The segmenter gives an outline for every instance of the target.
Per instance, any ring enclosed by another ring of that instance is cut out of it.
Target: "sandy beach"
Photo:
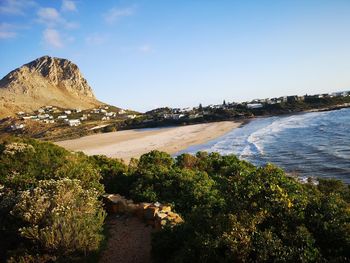
[[[144,154],[154,149],[164,151],[170,154],[174,154],[190,146],[204,143],[223,135],[235,128],[240,126],[242,122],[223,121],[225,122],[220,122],[200,124],[177,127],[154,129],[132,130],[120,131],[93,135],[84,137],[77,139],[55,142],[58,145],[73,151],[81,151],[88,155],[105,155],[109,157],[120,158],[127,162],[133,157],[137,158]]]

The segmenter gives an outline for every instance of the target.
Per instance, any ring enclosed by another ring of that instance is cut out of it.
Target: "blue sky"
[[[77,64],[100,100],[117,106],[143,111],[162,106],[180,107],[221,103],[224,98],[228,101],[242,101],[275,96],[350,90],[350,0],[344,0],[278,0],[241,0],[142,0],[138,1],[124,0],[119,1],[65,0],[0,0],[0,77],[4,76],[10,71],[40,56],[48,55],[70,59]]]

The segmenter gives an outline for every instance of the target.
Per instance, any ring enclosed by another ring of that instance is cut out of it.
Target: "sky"
[[[214,104],[224,101],[235,102],[286,95],[300,95],[350,90],[350,0],[344,0],[167,0],[122,0],[118,1],[102,0],[0,0],[0,79],[12,70],[41,56],[48,55],[68,59],[77,64],[99,100],[119,107],[143,111],[165,106],[180,107]]]

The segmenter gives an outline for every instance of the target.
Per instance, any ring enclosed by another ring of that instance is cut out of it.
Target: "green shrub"
[[[51,143],[28,139],[11,138],[11,139],[3,143],[0,149],[0,184],[15,190],[24,190],[35,187],[40,180],[67,178],[80,180],[84,189],[94,188],[103,193],[103,186],[99,183],[101,176],[95,166],[89,161],[88,157],[81,153],[72,153],[62,148]]]
[[[100,202],[98,200],[98,192],[93,190],[84,190],[81,186],[79,180],[64,179],[59,180],[46,180],[40,181],[37,187],[33,189],[24,191],[20,194],[18,202],[14,207],[11,213],[25,223],[23,227],[19,229],[21,236],[33,242],[34,245],[49,254],[60,256],[69,255],[73,253],[80,252],[84,254],[97,250],[103,237],[101,233],[105,215]]]
[[[103,186],[100,182],[101,178],[99,168],[88,157],[81,153],[72,153],[51,143],[42,142],[30,139],[9,138],[4,142],[0,146],[0,262],[10,258],[14,262],[47,262],[63,255],[77,254],[82,255],[97,250],[102,237],[101,232],[104,217],[104,213],[98,199],[100,195],[104,191]]]
[[[218,154],[197,153],[197,156],[182,155],[177,158],[176,164],[172,166],[172,171],[180,175],[188,168],[193,179],[198,172],[204,172],[208,175],[200,177],[198,183],[192,188],[190,183],[186,183],[188,188],[181,189],[182,176],[171,176],[171,171],[164,175],[163,166],[153,167],[146,173],[137,175],[144,178],[137,190],[148,189],[147,195],[155,194],[159,198],[165,198],[166,181],[172,180],[169,188],[177,186],[173,192],[167,199],[175,203],[177,210],[181,213],[185,211],[185,223],[175,227],[162,230],[154,235],[152,243],[153,258],[155,262],[330,262],[348,262],[350,258],[350,204],[348,200],[349,188],[339,181],[320,180],[319,185],[301,184],[293,178],[288,177],[282,170],[272,165],[260,168],[254,166],[233,156],[222,156]],[[211,181],[210,198],[197,198],[191,192],[208,193],[205,186]]]
[[[106,193],[117,193],[128,196],[129,194],[130,187],[134,179],[127,173],[128,167],[121,161],[117,159],[107,158],[109,157],[98,155],[100,156],[90,156],[90,160],[99,171],[101,175],[101,182],[104,186]]]

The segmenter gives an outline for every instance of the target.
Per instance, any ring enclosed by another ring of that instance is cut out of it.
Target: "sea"
[[[341,180],[350,185],[350,108],[331,111],[303,113],[294,115],[277,116],[255,119],[237,129],[235,129],[221,137],[215,139],[205,144],[193,146],[179,153],[195,153],[198,151],[217,152],[223,154],[235,154],[241,159],[247,160],[256,165],[263,166],[268,163],[272,163],[282,168],[287,172],[295,175],[304,180],[309,177],[314,178],[320,177],[325,178],[335,178]]]

